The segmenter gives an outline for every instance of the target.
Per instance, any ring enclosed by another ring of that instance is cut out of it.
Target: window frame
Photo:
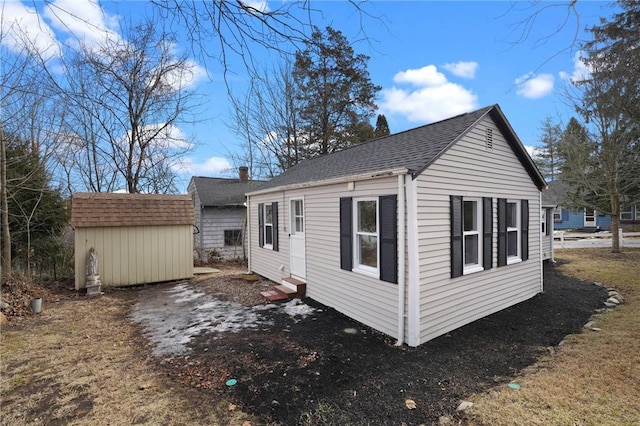
[[[360,273],[379,279],[380,277],[380,214],[379,210],[380,202],[379,197],[359,197],[353,199],[353,242],[353,266],[352,271]],[[362,202],[375,202],[376,226],[376,232],[359,231],[359,213],[358,205]],[[360,236],[376,237],[376,268],[361,263],[360,243]]]
[[[484,221],[483,214],[483,202],[482,198],[474,197],[462,197],[462,221],[463,225],[462,246],[463,275],[484,271],[483,242],[483,225]],[[465,231],[465,209],[464,207],[466,202],[475,203],[475,230]],[[467,263],[466,259],[467,255],[467,237],[477,235],[476,243],[477,255],[477,263]]]
[[[621,208],[619,217],[621,221],[630,221],[634,220],[634,210],[633,205],[629,204],[628,206],[628,210],[622,210],[624,204],[621,204]],[[628,217],[623,217],[623,215],[628,215]]]
[[[263,210],[263,242],[264,240],[263,248],[269,249],[273,249],[273,205],[269,203],[265,203]],[[271,212],[271,220],[269,223],[267,220],[268,215],[267,212],[269,209]],[[271,239],[270,243],[266,242],[268,241],[267,236],[270,235]]]
[[[242,229],[226,229],[223,231],[224,243],[224,247],[241,247],[243,244]],[[234,241],[234,244],[228,244],[229,241]],[[227,233],[233,233],[229,237]]]
[[[561,223],[563,219],[562,218],[562,207],[560,206],[556,206],[553,210],[553,222],[556,223]]]
[[[517,263],[522,261],[522,205],[521,200],[511,199],[506,199],[506,206],[505,216],[506,224],[506,241],[507,265]],[[509,234],[516,232],[516,255],[509,255],[509,245],[510,243]],[[515,216],[516,222],[515,226],[509,226],[509,205],[516,205]]]

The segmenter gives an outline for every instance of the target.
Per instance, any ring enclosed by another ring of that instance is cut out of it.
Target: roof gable
[[[108,193],[75,193],[72,198],[72,213],[71,224],[75,227],[106,227],[129,226],[176,225],[191,225],[195,223],[192,200],[189,196],[183,195],[137,194]]]
[[[538,187],[543,188],[546,184],[540,173],[504,116],[498,105],[494,105],[434,123],[359,144],[343,150],[312,159],[303,161],[261,186],[258,191],[294,185],[377,172],[394,169],[404,169],[415,178],[428,167],[486,116],[490,115],[506,139],[520,161]]]
[[[250,191],[258,189],[264,182],[255,180],[243,182],[238,179],[218,178],[194,176],[192,182],[200,200],[201,206],[233,206],[244,205],[246,198],[245,194]]]

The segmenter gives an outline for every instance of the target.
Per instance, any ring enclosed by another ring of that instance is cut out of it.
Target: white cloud
[[[184,157],[176,164],[173,167],[177,172],[184,173],[194,176],[206,176],[217,175],[227,171],[232,168],[231,164],[226,158],[220,157],[211,157],[203,162],[197,162],[194,158],[188,157]]]
[[[260,12],[265,13],[270,11],[268,4],[268,1],[254,1],[248,0],[250,1],[241,1],[241,3]]]
[[[589,78],[591,71],[590,67],[583,61],[583,52],[579,50],[574,56],[573,60],[573,64],[574,68],[571,74],[563,71],[559,72],[559,77],[563,80],[567,80],[573,83],[579,81]]]
[[[45,58],[59,56],[60,50],[53,31],[46,23],[41,20],[36,9],[27,6],[18,1],[6,1],[1,4],[0,25],[2,32],[0,43],[15,52],[23,52],[25,44],[34,49]]]
[[[120,40],[118,21],[118,17],[109,15],[105,12],[97,1],[91,0],[55,0],[44,7],[43,16],[50,21],[52,27],[61,33],[67,34],[72,40],[77,39],[89,46],[97,46],[103,43],[107,39],[115,41]]]
[[[550,74],[542,74],[535,76],[531,72],[515,79],[515,84],[519,86],[516,93],[526,98],[535,99],[541,98],[549,94],[553,90],[554,84],[554,77]]]
[[[473,61],[461,61],[456,63],[448,63],[442,66],[443,68],[449,71],[456,76],[463,78],[470,79],[474,79],[476,71],[478,67],[478,63]]]
[[[470,90],[458,84],[449,82],[444,75],[433,64],[417,69],[411,69],[397,73],[394,77],[394,83],[407,83],[414,87],[406,88],[399,88],[394,86],[390,88],[382,90],[382,100],[379,107],[386,113],[404,115],[409,121],[418,122],[432,122],[473,110],[478,106],[477,96]]]
[[[445,84],[447,81],[446,77],[438,71],[436,66],[432,65],[428,65],[419,69],[409,69],[405,71],[398,72],[394,77],[393,81],[397,83],[407,83],[418,86],[435,86]]]

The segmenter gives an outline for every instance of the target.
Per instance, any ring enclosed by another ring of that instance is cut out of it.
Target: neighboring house
[[[620,221],[620,225],[624,232],[640,232],[640,205],[636,204],[625,203],[621,203]]]
[[[72,198],[72,213],[71,224],[74,229],[75,269],[75,290],[86,287],[86,260],[92,246],[97,253],[100,272],[100,281],[104,287],[132,285],[189,278],[193,277],[192,236],[194,220],[191,198],[184,195],[125,194],[119,193],[75,193]]]
[[[559,181],[553,181],[548,184],[548,188],[543,195],[543,199],[550,204],[556,205],[553,214],[554,229],[559,230],[575,230],[586,231],[609,230],[611,226],[611,219],[610,215],[603,214],[593,210],[585,208],[577,210],[573,210],[563,207],[564,199],[568,190],[565,184]]]
[[[200,177],[192,177],[187,190],[192,199],[196,226],[199,232],[194,234],[193,241],[195,251],[200,260],[206,261],[210,258],[230,260],[231,259],[244,259],[246,255],[246,198],[245,193],[258,187],[262,181],[248,181],[248,167],[239,167],[239,179]]]
[[[542,256],[543,260],[550,260],[555,262],[553,249],[554,247],[553,243],[554,235],[554,222],[553,220],[554,212],[557,206],[553,201],[548,198],[547,191],[543,191],[542,194],[541,227],[541,238]]]
[[[306,281],[306,295],[375,329],[415,346],[490,314],[530,298],[543,290],[541,244],[541,192],[546,183],[498,106],[494,105],[432,124],[357,145],[347,149],[300,163],[248,194],[249,220],[249,270],[278,282],[290,276]]]

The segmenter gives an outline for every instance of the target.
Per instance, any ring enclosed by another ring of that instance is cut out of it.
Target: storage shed
[[[194,221],[193,207],[191,197],[183,195],[129,194],[113,193],[75,193],[72,199],[72,218],[71,223],[75,230],[75,290],[85,288],[86,260],[92,246],[98,254],[100,273],[100,281],[104,287],[125,286],[190,278],[193,274],[193,241],[192,237]]]

